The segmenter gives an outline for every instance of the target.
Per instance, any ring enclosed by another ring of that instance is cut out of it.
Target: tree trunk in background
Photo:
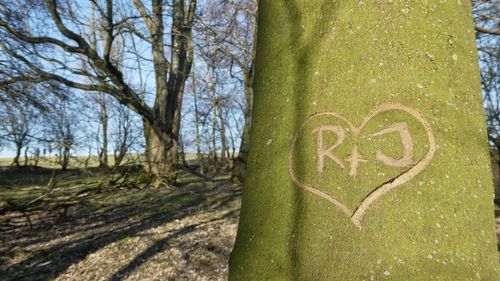
[[[27,167],[29,163],[29,159],[28,154],[29,147],[28,146],[25,148],[24,155],[24,167]]]
[[[128,143],[130,127],[129,129],[130,124],[128,118],[130,117],[125,117],[124,116],[125,120],[120,119],[118,122],[117,126],[120,128],[119,133],[121,136],[120,140],[115,148],[113,153],[114,157],[114,167],[115,169],[119,167],[124,159],[128,151],[129,147],[129,141]]]
[[[244,75],[244,85],[246,104],[243,110],[244,118],[244,125],[242,133],[239,151],[237,158],[233,160],[233,164],[231,180],[236,183],[242,183],[245,176],[246,166],[248,158],[249,139],[250,137],[252,112],[254,95],[253,88],[255,68],[254,70],[255,62],[258,26],[256,22],[258,18],[257,1],[247,1],[247,11],[251,16],[247,23],[247,30],[248,34],[251,34],[252,44],[250,49],[242,59],[236,59],[233,57],[234,61],[239,65]]]
[[[214,107],[214,113],[216,114],[219,121],[219,131],[221,142],[221,164],[223,168],[227,167],[229,159],[229,151],[226,139],[226,132],[222,109],[219,102],[216,102],[216,104]]]
[[[192,83],[193,91],[194,102],[195,116],[195,125],[196,138],[197,158],[198,162],[199,160],[200,169],[200,173],[203,174],[205,173],[205,168],[201,147],[201,136],[199,127],[200,125],[200,112],[199,112],[197,95],[196,86],[196,81],[195,68],[193,67],[192,73],[193,85]]]
[[[108,121],[109,119],[107,110],[106,97],[104,93],[97,93],[95,98],[98,105],[98,111],[99,124],[102,129],[102,141],[100,149],[98,153],[99,167],[101,168],[105,168],[109,167],[108,160]],[[90,43],[93,48],[97,50],[97,36],[99,32],[96,26],[96,21],[95,17],[96,9],[94,2],[90,2],[91,13],[89,25],[90,33]],[[107,39],[105,34],[101,34],[101,38],[104,43]],[[99,136],[97,138],[99,141]]]
[[[177,151],[178,147],[178,143],[177,139],[169,138],[166,132],[163,136],[159,135],[147,122],[144,122],[144,133],[146,142],[145,159],[145,169],[148,173],[167,180],[167,183],[173,183],[175,179],[176,166],[178,157]]]
[[[217,150],[216,133],[217,129],[216,128],[216,120],[217,116],[216,115],[215,109],[213,110],[212,123],[212,132],[211,136],[212,148],[213,149],[211,155],[212,164],[210,166],[212,169],[213,174],[217,173],[218,169],[218,159]]]
[[[466,1],[336,1],[316,0],[306,1],[260,0],[255,94],[250,151],[238,234],[230,262],[229,280],[500,280],[494,225],[493,192],[470,3]]]
[[[40,149],[37,147],[35,150],[34,157],[34,161],[33,165],[34,167],[38,167],[38,165],[40,158]]]
[[[105,168],[109,167],[108,158],[108,119],[109,121],[108,115],[105,94],[99,93],[98,99],[99,109],[99,121],[102,128],[102,140],[101,149],[99,153],[99,167]]]
[[[66,142],[59,150],[59,162],[62,171],[66,171],[68,167],[70,158],[70,153],[71,145],[67,145]]]
[[[182,165],[186,168],[189,166],[186,157],[185,147],[184,143],[183,134],[181,133],[179,134],[179,138],[178,145],[179,143],[178,150],[179,148],[178,153],[180,155],[182,163]]]
[[[238,155],[234,161],[233,165],[232,176],[232,181],[241,183],[245,176],[246,165],[248,157],[248,152],[250,135],[251,121],[253,102],[254,95],[253,94],[253,90],[254,70],[252,66],[251,69],[246,73],[245,78],[245,90],[246,106],[244,112],[244,125],[242,133],[241,141]]]
[[[176,168],[178,157],[178,136],[180,125],[180,108],[179,104],[182,96],[180,91],[169,91],[164,76],[160,73],[164,72],[158,71],[156,79],[158,80],[157,85],[157,95],[154,108],[157,123],[160,124],[155,131],[152,124],[144,120],[144,134],[146,142],[145,157],[146,162],[145,167],[147,172],[153,175],[158,179],[165,179],[167,184],[175,182]]]
[[[20,167],[20,165],[19,161],[22,150],[22,143],[16,142],[15,144],[16,148],[16,152],[14,157],[13,159],[13,163],[12,161],[11,166],[14,166],[18,168]]]
[[[92,154],[92,147],[93,146],[89,145],[88,153],[86,158],[84,162],[84,170],[88,169],[89,167],[89,163],[93,155]]]
[[[152,5],[153,20],[148,23],[153,39],[152,53],[156,86],[156,97],[153,110],[155,119],[153,124],[149,124],[146,119],[144,128],[146,143],[145,157],[146,161],[145,166],[147,171],[159,179],[165,179],[167,184],[174,183],[176,178],[176,169],[178,157],[178,140],[181,120],[180,115],[185,83],[190,73],[193,59],[192,30],[194,15],[196,7],[196,0],[191,0],[187,2],[180,0],[174,0],[172,4],[172,26],[171,39],[172,49],[170,62],[166,60],[165,48],[163,14],[163,1],[155,0]],[[145,13],[146,8],[142,6],[140,10]],[[156,126],[156,131],[152,125]]]

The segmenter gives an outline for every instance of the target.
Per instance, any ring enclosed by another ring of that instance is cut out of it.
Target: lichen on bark
[[[500,279],[494,229],[493,190],[472,21],[469,1],[394,1],[260,0],[259,5],[259,24],[250,151],[238,234],[230,263],[230,280],[496,280]],[[326,117],[314,120],[304,127],[305,133],[299,137],[290,162],[289,156],[294,138],[308,116],[326,112],[335,113],[358,126],[368,113],[385,104],[398,104],[412,109],[429,124],[436,145],[431,161],[415,176],[377,199],[363,216],[360,227],[354,224],[348,215],[330,201],[301,187],[290,174],[290,164],[296,176],[308,185],[345,203],[352,212],[362,200],[379,186],[393,181],[424,159],[431,147],[425,125],[410,114],[400,111],[384,112],[366,124],[366,134],[353,139],[352,129],[344,122]],[[331,148],[340,136],[332,127],[341,126],[347,138],[333,151],[346,166],[343,170],[326,151],[324,170],[318,169],[317,128],[324,125],[325,149]],[[405,165],[391,166],[377,157],[377,150],[393,158],[401,158],[409,148],[402,143],[402,134],[411,134],[413,162],[401,161]],[[368,162],[358,162],[356,177],[349,176],[353,156],[359,154]],[[366,141],[370,134],[376,141]]]

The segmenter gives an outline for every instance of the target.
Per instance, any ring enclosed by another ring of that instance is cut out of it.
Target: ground
[[[106,186],[110,177],[106,173],[93,171],[83,172],[71,171],[58,175],[59,181],[55,187],[47,187],[51,174],[49,170],[39,169],[28,173],[23,170],[4,172],[0,176],[0,280],[227,280],[227,263],[236,233],[240,203],[241,187],[230,183],[228,173],[214,178],[203,178],[187,172],[181,173],[176,187],[146,188],[125,186],[119,187]],[[20,212],[20,206],[29,206],[27,212]]]
[[[187,169],[180,173],[175,187],[148,188],[134,183],[141,175],[139,170],[132,169],[115,173],[104,172],[96,169],[76,170],[55,174],[49,169],[36,169],[27,171],[22,169],[0,171],[0,280],[227,280],[229,254],[235,240],[242,188],[229,182],[229,174],[220,173],[216,176],[205,177]],[[500,208],[497,208],[497,233],[500,240]]]

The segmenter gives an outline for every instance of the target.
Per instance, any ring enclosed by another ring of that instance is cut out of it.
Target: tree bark
[[[152,175],[158,176],[164,179],[169,183],[173,183],[175,180],[176,163],[178,158],[177,152],[178,144],[176,139],[170,139],[165,133],[163,136],[158,134],[147,122],[144,122],[144,131],[146,143],[145,158],[145,170]]]
[[[259,0],[259,27],[256,65],[254,110],[247,172],[237,239],[230,259],[229,280],[500,280],[494,223],[493,191],[470,3],[466,1],[307,1]]]

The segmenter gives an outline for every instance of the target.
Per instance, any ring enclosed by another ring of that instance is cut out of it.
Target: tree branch
[[[477,26],[475,26],[475,30],[479,32],[493,35],[500,35],[500,29],[488,29],[483,27]]]

